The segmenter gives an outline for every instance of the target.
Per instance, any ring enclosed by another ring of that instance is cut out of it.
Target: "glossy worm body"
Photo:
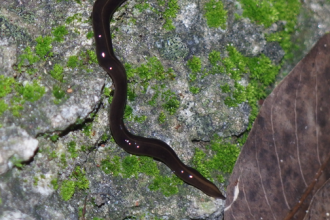
[[[125,70],[121,62],[115,57],[112,45],[109,21],[115,11],[125,0],[96,0],[94,5],[92,14],[94,34],[96,46],[96,51],[99,64],[111,77],[115,87],[115,91],[110,110],[110,127],[113,137],[117,144],[130,154],[146,156],[152,157],[164,163],[180,178],[187,183],[199,189],[209,196],[222,199],[226,199],[215,185],[204,177],[196,170],[183,164],[172,148],[161,140],[141,137],[131,134],[124,125],[123,118],[126,103],[127,93],[127,78]]]

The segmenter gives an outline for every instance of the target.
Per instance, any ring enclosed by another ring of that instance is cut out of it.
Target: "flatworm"
[[[161,140],[141,137],[130,133],[124,125],[123,118],[127,96],[127,79],[126,72],[123,65],[116,57],[113,50],[109,22],[116,10],[125,0],[96,0],[93,9],[92,17],[97,56],[99,64],[109,75],[112,79],[115,89],[110,109],[110,127],[112,135],[117,144],[130,154],[152,157],[164,163],[171,169],[173,173],[185,182],[199,189],[209,196],[216,198],[225,199],[225,198],[218,188],[211,182],[204,177],[196,170],[185,165],[178,157],[171,147]]]

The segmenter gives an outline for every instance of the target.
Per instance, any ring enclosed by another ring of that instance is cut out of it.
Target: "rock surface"
[[[130,156],[112,141],[108,125],[109,94],[105,88],[111,88],[111,80],[93,60],[94,42],[89,33],[92,29],[90,18],[93,1],[41,1],[21,1],[3,0],[0,9],[0,76],[15,79],[8,93],[5,86],[0,88],[0,180],[0,219],[98,219],[213,219],[222,219],[224,202],[204,195],[198,190],[171,177],[171,172],[165,165]],[[149,8],[140,11],[137,1],[129,1],[119,8],[111,22],[114,32],[113,42],[116,55],[122,62],[137,66],[145,65],[150,57],[157,57],[166,70],[173,68],[174,79],[156,80],[157,76],[131,77],[129,87],[136,97],[128,100],[132,113],[126,120],[127,127],[135,134],[160,139],[168,143],[185,163],[193,166],[192,159],[196,149],[202,149],[210,159],[212,154],[207,145],[215,134],[224,138],[241,136],[249,124],[250,107],[246,101],[234,107],[229,107],[223,102],[228,95],[219,88],[227,83],[233,87],[234,82],[229,75],[220,72],[202,75],[211,68],[207,55],[213,50],[220,51],[222,59],[227,56],[226,47],[231,43],[243,56],[254,57],[264,54],[275,64],[279,64],[285,53],[278,42],[267,42],[265,35],[280,31],[285,22],[279,21],[267,28],[246,18],[235,19],[235,12],[242,16],[242,8],[239,2],[223,1],[227,14],[226,29],[208,27],[204,15],[204,6],[207,1],[178,1],[179,9],[177,15],[173,20],[174,29],[168,32],[164,28],[164,6],[160,6],[157,1],[149,1]],[[298,20],[297,31],[294,36],[302,47],[296,53],[295,58],[282,67],[282,75],[299,61],[319,38],[330,28],[329,3],[317,1],[305,2]],[[68,31],[61,41],[53,41],[50,51],[33,63],[33,55],[22,60],[22,54],[28,54],[27,47],[35,54],[41,44],[36,40],[41,35],[46,42],[46,36],[54,36],[53,31],[62,24]],[[203,66],[196,81],[186,63],[194,56],[200,57]],[[28,95],[28,88],[35,80],[44,90],[44,94],[36,100]],[[181,103],[172,115],[165,108],[166,94]],[[176,194],[165,196],[166,192],[153,189],[162,183],[172,186]],[[250,79],[244,74],[238,84],[246,86]],[[63,67],[62,78],[56,75],[56,63]],[[162,178],[158,183],[153,175],[146,175],[150,172],[158,172]],[[222,190],[226,187],[213,176],[216,185]],[[113,162],[116,157],[120,158],[121,169],[117,175],[118,163]],[[73,55],[79,57],[75,65],[69,65]],[[159,123],[160,112],[167,117],[163,123]],[[196,94],[191,92],[192,85],[201,90]],[[2,102],[9,106],[1,113]],[[139,167],[145,172],[135,172],[132,168]],[[17,85],[23,85],[24,91],[15,89]],[[108,157],[112,160],[113,164],[105,164]],[[149,171],[140,164],[149,164]],[[155,96],[155,104],[150,104]],[[109,170],[103,169],[106,165]]]

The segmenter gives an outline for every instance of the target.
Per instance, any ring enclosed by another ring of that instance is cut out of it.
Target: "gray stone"
[[[21,161],[22,162],[30,160],[33,157],[38,146],[38,140],[28,135],[27,131],[13,125],[9,127],[0,128],[0,175],[6,172],[8,169],[13,167],[13,161],[10,161],[11,158],[17,162]]]

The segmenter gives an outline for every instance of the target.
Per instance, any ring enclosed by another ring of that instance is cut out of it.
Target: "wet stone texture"
[[[168,196],[159,190],[151,190],[159,184],[164,183],[164,178],[157,183],[151,174],[129,171],[140,166],[144,158],[135,159],[112,142],[108,124],[109,94],[107,89],[113,89],[111,80],[93,59],[94,43],[90,18],[94,1],[81,1],[81,5],[73,1],[23,1],[2,0],[0,8],[0,124],[0,220],[15,219],[91,219],[96,218],[107,219],[222,219],[224,201],[211,198],[186,183],[176,183],[178,192]],[[241,8],[231,1],[223,1],[228,17],[225,29],[208,27],[204,15],[204,6],[207,1],[195,1],[179,0],[177,17],[172,21],[175,29],[168,31],[163,28],[165,20],[161,13],[167,7],[158,5],[158,1],[148,1],[150,7],[141,12],[138,6],[141,2],[129,1],[119,8],[111,22],[114,32],[113,44],[116,55],[123,63],[128,63],[134,67],[145,65],[151,57],[157,57],[166,71],[172,67],[174,76],[160,82],[157,75],[140,74],[129,79],[130,92],[134,92],[137,97],[127,100],[132,114],[125,122],[131,133],[146,137],[161,139],[170,145],[184,163],[193,166],[192,159],[197,147],[212,156],[206,146],[215,134],[224,138],[237,137],[245,132],[249,122],[250,106],[246,101],[235,107],[229,107],[223,102],[228,95],[219,88],[227,83],[232,86],[234,82],[229,76],[219,70],[214,74],[204,74],[211,69],[207,56],[213,50],[221,52],[221,59],[229,55],[225,47],[232,44],[243,56],[254,57],[264,54],[275,64],[279,64],[285,52],[277,42],[266,42],[265,35],[279,31],[282,26],[281,21],[267,29],[247,19],[235,19],[235,13],[242,13]],[[299,16],[299,27],[302,31],[295,35],[305,47],[298,54],[302,57],[329,27],[328,17],[323,20],[326,7],[318,7],[321,3],[308,2],[303,12],[307,14]],[[194,56],[201,58],[202,68],[195,81],[186,62]],[[62,25],[66,27],[67,33],[61,40],[52,42],[47,53],[47,36],[53,38],[55,29]],[[177,109],[171,114],[164,108],[166,96],[161,96],[166,92],[171,98],[180,101]],[[160,177],[171,179],[172,173],[163,163],[155,162],[156,171]],[[239,83],[246,86],[249,78],[243,75]],[[226,185],[218,182],[213,175],[216,184],[223,192]],[[164,122],[159,123],[160,112],[167,116]],[[190,91],[192,85],[201,91],[195,94]],[[55,71],[58,66],[63,67],[60,74]],[[158,92],[155,104],[149,104]],[[318,15],[308,14],[308,7]],[[35,61],[36,52],[42,55]],[[289,62],[283,69],[291,67]],[[110,158],[112,162],[105,163]]]

